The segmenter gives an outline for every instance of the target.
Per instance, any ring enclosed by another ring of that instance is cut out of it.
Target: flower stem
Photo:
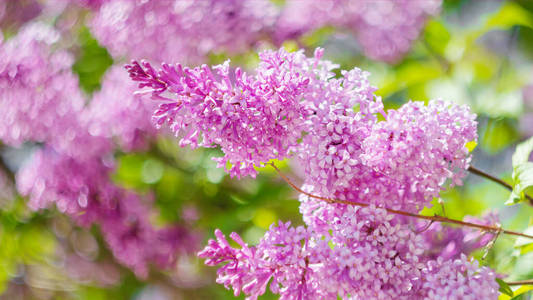
[[[472,166],[468,167],[468,171],[476,175],[483,177],[499,184],[507,189],[511,191],[514,190],[512,186],[501,179],[498,178],[485,172],[478,169]],[[525,196],[528,200],[533,206],[533,198],[530,196],[526,194]]]
[[[507,285],[513,286],[511,285],[533,285],[533,279],[529,280],[525,280],[512,282],[507,282],[506,281]]]
[[[0,158],[0,170],[8,179],[11,183],[14,183],[15,181],[15,175],[9,168],[5,163],[1,156]]]
[[[533,239],[533,236],[518,232],[502,229],[502,227],[482,225],[448,218],[436,215],[437,216],[426,216],[394,209],[384,208],[387,212],[395,214],[438,222],[455,224],[457,225],[475,228],[491,232],[519,236]],[[332,204],[333,203],[351,205],[363,207],[369,206],[371,204],[324,197],[312,194],[304,191],[293,183],[290,179],[281,172],[274,163],[268,163],[274,168],[283,180],[295,190],[312,198],[318,199]]]

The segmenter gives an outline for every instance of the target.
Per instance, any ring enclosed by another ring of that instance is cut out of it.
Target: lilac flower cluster
[[[155,106],[140,100],[140,95],[133,95],[136,90],[136,85],[129,78],[127,73],[122,67],[114,66],[104,76],[101,90],[95,93],[87,110],[86,115],[89,125],[89,132],[95,136],[99,136],[109,139],[115,137],[122,149],[129,151],[141,149],[145,148],[150,137],[155,136],[156,130],[148,116],[155,110]]]
[[[418,233],[420,231],[425,243],[426,255],[432,259],[441,258],[445,260],[455,259],[459,259],[462,254],[468,254],[476,250],[487,246],[495,237],[495,233],[483,232],[470,228],[456,228],[443,225],[439,223],[428,224],[427,222],[421,222],[415,226]],[[481,219],[468,216],[464,218],[464,221],[482,225],[489,225],[493,226],[498,224],[498,217],[496,213],[489,213]]]
[[[60,129],[70,128],[76,124],[75,115],[79,113],[83,107],[83,99],[78,87],[77,79],[70,69],[74,59],[65,51],[50,52],[48,48],[59,39],[58,33],[43,24],[37,23],[25,26],[15,37],[0,44],[0,51],[2,55],[0,59],[0,110],[3,116],[0,120],[0,139],[5,143],[12,146],[18,146],[25,140],[41,141],[50,140],[62,140],[66,136],[58,136],[54,133],[63,133],[67,135],[71,134]]]
[[[417,102],[405,104],[401,109],[385,113],[380,99],[374,96],[375,88],[368,83],[367,74],[358,69],[342,72],[342,78],[333,78],[332,71],[335,65],[320,60],[323,51],[318,50],[313,58],[306,58],[302,52],[288,53],[282,49],[278,51],[266,51],[260,54],[261,61],[254,76],[250,76],[238,69],[230,76],[228,63],[214,67],[216,73],[206,66],[192,68],[163,64],[161,70],[156,70],[148,63],[134,63],[127,67],[133,80],[156,100],[161,103],[153,118],[158,127],[166,123],[178,136],[182,131],[181,145],[212,147],[218,144],[226,156],[216,159],[221,167],[231,166],[228,172],[233,176],[256,175],[255,168],[273,159],[282,159],[297,151],[305,167],[306,181],[313,184],[315,192],[322,196],[376,204],[415,212],[428,205],[433,197],[438,195],[446,179],[452,179],[452,183],[460,183],[470,159],[466,144],[477,138],[475,116],[465,107],[449,104],[439,100],[430,102],[429,107]],[[378,113],[388,118],[383,122],[378,122]]]
[[[183,61],[191,63],[197,63],[203,61],[209,52],[223,50],[232,53],[244,51],[249,46],[258,40],[263,30],[275,21],[275,6],[266,0],[219,0],[197,1],[153,0],[146,1],[114,0],[103,4],[96,12],[90,26],[94,35],[111,53],[115,57],[139,58],[144,57],[157,61]]]
[[[364,164],[380,174],[396,182],[401,188],[404,197],[413,200],[420,205],[417,210],[430,202],[433,197],[437,197],[446,179],[451,179],[453,184],[461,184],[460,179],[464,176],[470,161],[469,151],[465,146],[468,142],[477,140],[475,115],[470,112],[468,108],[447,103],[440,100],[430,102],[428,106],[424,106],[422,102],[409,102],[397,110],[392,110],[387,113],[387,120],[376,124],[362,145],[363,151],[361,158]]]
[[[179,65],[164,65],[158,72],[147,62],[140,63],[135,62],[127,67],[133,80],[140,82],[140,87],[150,87],[146,91],[152,93],[152,98],[161,102],[153,117],[155,123],[159,126],[167,123],[178,136],[182,131],[181,145],[190,145],[194,148],[199,146],[208,147],[219,145],[226,156],[216,159],[220,167],[227,167],[232,176],[256,175],[255,167],[272,159],[282,159],[288,156],[289,152],[297,143],[305,124],[302,116],[310,113],[301,103],[300,99],[310,82],[310,78],[301,74],[302,59],[306,59],[302,53],[293,55],[283,51],[275,52],[267,51],[259,55],[262,61],[255,76],[250,76],[238,68],[230,75],[229,62],[213,67],[216,73],[206,66],[190,68]]]
[[[423,271],[423,275],[426,279],[419,297],[426,299],[496,299],[498,296],[498,283],[494,280],[495,276],[493,271],[486,267],[479,267],[477,261],[468,261],[465,255],[461,255],[460,259],[444,261],[441,257],[435,261],[429,262]]]
[[[447,292],[449,288],[445,282],[433,283],[446,274],[465,270],[475,284],[484,285],[484,291],[469,289],[466,283],[460,291],[467,296],[497,296],[493,272],[472,264],[464,259],[453,261],[461,254],[486,245],[494,235],[467,238],[465,232],[460,233],[464,243],[452,249],[451,242],[434,236],[416,234],[410,219],[388,214],[383,207],[418,212],[438,195],[447,179],[459,185],[471,158],[465,144],[477,139],[475,117],[468,108],[436,100],[426,106],[419,102],[409,102],[397,110],[384,111],[381,100],[374,95],[375,88],[368,83],[368,74],[357,69],[341,72],[339,79],[333,76],[334,64],[321,60],[322,50],[318,49],[312,58],[305,57],[302,52],[288,53],[284,49],[260,53],[261,61],[254,77],[237,70],[230,77],[228,63],[214,67],[215,74],[206,66],[195,68],[163,64],[159,71],[147,63],[134,62],[127,67],[133,80],[138,82],[142,92],[161,102],[153,118],[158,125],[168,123],[174,132],[185,131],[182,144],[208,147],[219,145],[226,155],[218,161],[234,165],[227,171],[232,175],[255,175],[254,166],[260,166],[271,159],[288,157],[296,153],[305,167],[303,191],[320,196],[337,198],[371,206],[360,208],[344,204],[333,204],[300,195],[301,210],[306,227],[291,228],[283,223],[271,228],[256,247],[248,247],[236,233],[230,236],[243,248],[233,249],[220,231],[199,256],[205,258],[208,265],[227,264],[219,269],[217,281],[234,290],[236,295],[242,292],[252,299],[264,293],[270,282],[270,290],[285,299],[353,297],[384,299],[433,297]],[[427,250],[433,247],[433,242],[448,252],[439,257]],[[462,278],[452,274],[459,285]],[[436,290],[427,289],[429,285],[439,286]],[[379,122],[379,113],[386,119]],[[285,144],[274,143],[280,138]]]
[[[6,30],[15,30],[22,25],[27,22],[35,18],[42,12],[43,8],[41,2],[37,0],[32,0],[10,1],[2,0],[4,1],[0,1],[0,27],[3,31]]]
[[[306,1],[288,0],[277,22],[275,36],[278,41],[295,38],[319,28],[326,26],[334,26],[348,30],[355,34],[366,55],[372,58],[388,62],[396,62],[408,51],[412,43],[418,36],[423,27],[428,16],[435,15],[440,7],[442,0],[383,0],[379,1],[365,0],[312,0]]]
[[[108,48],[114,57],[145,58],[156,61],[180,61],[186,63],[198,63],[204,60],[209,53],[216,52],[239,53],[260,42],[269,39],[279,44],[288,39],[298,38],[319,28],[330,25],[349,30],[356,35],[366,55],[372,58],[394,63],[408,51],[412,43],[418,36],[428,16],[436,14],[440,8],[441,0],[404,0],[400,1],[386,0],[379,1],[359,0],[355,1],[341,0],[311,0],[307,1],[291,0],[280,8],[265,0],[248,0],[244,1],[228,0],[188,1],[165,0],[159,1],[140,1],[112,0],[114,1],[87,1],[96,12],[91,24],[91,30],[100,42]]]
[[[236,296],[244,292],[248,299],[256,299],[265,292],[270,282],[271,292],[280,294],[280,299],[335,299],[339,296],[354,299],[481,299],[493,299],[498,296],[498,286],[494,280],[495,274],[489,269],[467,261],[464,255],[459,259],[445,261],[441,258],[431,260],[424,256],[425,249],[423,239],[395,216],[388,214],[385,210],[374,207],[356,208],[350,207],[341,218],[333,220],[329,233],[320,234],[304,227],[290,228],[288,223],[279,223],[278,227],[272,226],[256,247],[250,247],[234,232],[230,236],[242,249],[232,248],[219,230],[215,232],[217,240],[210,240],[208,246],[198,255],[206,259],[206,264],[211,266],[228,263],[219,269],[217,282],[233,288]]]
[[[116,70],[110,72],[114,79],[106,84],[90,107],[86,107],[76,77],[71,71],[72,59],[68,53],[57,48],[58,34],[50,27],[40,24],[30,24],[23,28],[15,37],[0,45],[3,55],[0,59],[0,140],[7,145],[17,146],[26,141],[40,142],[44,144],[16,174],[17,189],[23,195],[29,197],[29,206],[34,209],[48,208],[53,205],[83,226],[99,224],[103,236],[117,260],[130,268],[140,277],[147,277],[149,264],[154,263],[161,267],[173,265],[179,252],[191,253],[198,242],[196,234],[180,225],[157,228],[149,222],[150,208],[145,198],[117,186],[110,178],[114,166],[112,137],[117,136],[124,147],[129,149],[137,147],[143,136],[153,134],[153,130],[149,122],[133,112],[149,114],[141,101],[135,101],[133,94],[134,84],[127,80],[127,72],[121,78]],[[120,106],[123,111],[115,110],[97,122],[96,115],[104,106],[117,106],[121,99],[112,98],[117,88],[130,103],[128,107]],[[111,135],[101,130],[104,125],[111,129]],[[117,119],[127,114],[131,116],[127,119]]]
[[[29,163],[17,173],[17,187],[20,193],[29,197],[29,206],[34,209],[49,208],[53,203],[62,212],[68,215],[81,225],[86,226],[99,223],[104,238],[118,261],[129,267],[140,277],[146,277],[148,273],[148,267],[150,263],[156,263],[161,267],[166,267],[174,263],[178,251],[189,252],[194,250],[194,245],[198,242],[194,234],[178,226],[158,229],[153,227],[148,218],[150,211],[148,203],[144,203],[140,196],[116,186],[108,179],[113,168],[111,159],[96,155],[90,158],[74,157],[56,152],[50,147],[37,152]]]

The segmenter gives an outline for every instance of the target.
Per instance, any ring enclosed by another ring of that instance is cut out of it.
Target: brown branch
[[[533,279],[529,279],[531,280],[526,280],[511,282],[507,282],[506,281],[507,285],[511,286],[520,285],[533,285]]]
[[[5,174],[5,175],[11,183],[15,183],[15,175],[5,163],[3,159],[0,156],[0,171]]]
[[[509,184],[501,179],[498,178],[485,172],[478,169],[472,166],[468,167],[468,171],[472,173],[481,177],[483,177],[501,185],[510,191],[512,191],[513,187]],[[525,196],[528,200],[533,206],[533,198],[530,196],[526,194]]]
[[[503,229],[500,227],[477,224],[448,218],[436,215],[437,216],[425,216],[399,210],[384,208],[389,213],[411,217],[420,219],[429,220],[434,222],[449,223],[469,227],[476,228],[490,232],[501,233],[529,238],[533,240],[533,236],[518,232]],[[321,200],[331,204],[335,203],[355,206],[366,207],[371,204],[324,197],[316,195],[306,192],[297,186],[277,168],[274,163],[267,163],[274,168],[283,180],[295,190],[309,197]]]

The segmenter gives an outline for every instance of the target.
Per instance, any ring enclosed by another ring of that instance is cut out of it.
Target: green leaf
[[[514,291],[514,298],[511,299],[515,299],[519,298],[517,296],[524,294],[532,290],[533,290],[533,285],[525,285]]]
[[[381,88],[375,92],[385,98],[397,92],[419,84],[424,84],[442,75],[442,70],[441,66],[433,62],[424,62],[412,61],[404,64],[398,68],[395,75],[381,84]]]
[[[533,137],[531,137],[531,138],[518,145],[517,146],[515,152],[512,157],[512,160],[513,168],[515,168],[519,165],[527,162],[531,153],[533,150]]]
[[[498,278],[496,278],[496,281],[499,285],[499,291],[504,294],[512,297],[513,296],[513,292],[512,290],[507,283],[505,283],[502,279]]]
[[[474,139],[473,141],[467,142],[465,145],[466,149],[467,148],[469,152],[471,152],[476,148],[477,144],[477,143]]]
[[[443,56],[444,50],[451,38],[451,34],[450,33],[443,23],[436,20],[430,20],[427,24],[425,30],[425,35],[424,33],[425,40],[430,48]]]
[[[512,157],[513,172],[512,176],[513,182],[513,190],[506,204],[514,204],[524,200],[525,199],[526,191],[531,187],[533,187],[533,162],[528,161],[530,155],[533,150],[533,137],[519,144],[516,148],[515,152]]]
[[[533,162],[528,162],[521,164],[514,168],[512,177],[513,179],[513,190],[508,201],[507,200],[506,204],[515,204],[520,202],[525,199],[526,191],[528,188],[533,187]]]
[[[520,254],[522,255],[530,252],[533,251],[533,240],[523,237],[518,237],[515,242],[514,247],[520,249]],[[529,235],[533,234],[533,226],[529,226],[524,232],[525,234],[529,234]]]
[[[523,26],[533,28],[533,15],[521,6],[513,2],[506,2],[496,13],[489,17],[486,23],[485,28],[486,30],[499,29],[508,29],[514,26]]]
[[[113,60],[105,48],[101,47],[91,34],[87,27],[83,27],[80,31],[78,39],[80,46],[80,54],[73,66],[73,70],[79,77],[80,85],[86,92],[91,93],[100,88],[100,82],[101,78],[105,72],[112,64]]]

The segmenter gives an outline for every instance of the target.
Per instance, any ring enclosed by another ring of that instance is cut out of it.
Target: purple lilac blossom
[[[50,208],[53,204],[62,212],[68,215],[80,225],[87,226],[98,223],[104,237],[116,259],[133,270],[137,276],[145,278],[148,274],[149,263],[155,263],[161,267],[169,267],[175,262],[177,253],[189,253],[193,251],[198,242],[196,235],[191,230],[186,230],[179,225],[157,229],[149,221],[149,208],[138,195],[118,187],[110,181],[110,173],[113,169],[113,162],[97,155],[91,158],[81,157],[72,157],[46,148],[35,153],[31,160],[17,173],[17,188],[21,194],[29,197],[29,206],[34,209]]]
[[[81,226],[99,225],[105,240],[117,260],[134,271],[137,276],[144,278],[148,275],[148,267],[152,262],[161,267],[168,267],[175,263],[178,253],[189,253],[193,251],[198,242],[196,234],[177,225],[157,229],[149,221],[150,209],[139,196],[115,185],[109,178],[114,168],[114,162],[108,148],[101,145],[109,145],[108,140],[93,136],[93,138],[79,143],[74,138],[66,152],[58,152],[49,146],[37,151],[30,160],[17,174],[17,188],[21,194],[29,197],[29,206],[34,209],[44,209],[54,205],[62,212],[68,215]],[[87,133],[80,128],[79,136],[88,137]]]
[[[111,207],[114,201],[114,189],[108,178],[112,165],[98,157],[83,159],[62,154],[50,148],[45,148],[36,152],[31,159],[17,174],[17,189],[23,195],[29,196],[29,207],[35,210],[48,208],[54,204],[61,212],[74,217],[82,224],[90,224],[98,218],[95,208],[103,205]]]
[[[316,121],[309,117],[312,123],[310,134],[304,137],[299,149],[299,155],[306,169],[305,179],[312,187],[313,193],[321,196],[366,203],[415,212],[430,204],[431,199],[438,195],[446,179],[452,179],[452,184],[459,184],[469,165],[470,155],[465,145],[469,142],[477,139],[475,116],[468,108],[450,104],[439,100],[431,101],[427,107],[422,102],[411,102],[401,107],[398,111],[392,110],[385,114],[380,101],[372,99],[372,89],[363,83],[370,90],[357,90],[366,95],[359,104],[357,113],[336,103],[317,110]],[[305,207],[308,203],[303,195],[303,216],[316,208]],[[376,113],[380,113],[386,117],[385,121],[377,122]],[[329,93],[328,100],[336,99],[336,95]]]
[[[441,257],[434,261],[428,262],[426,268],[422,270],[424,282],[417,297],[422,299],[463,299],[467,300],[484,299],[497,299],[499,295],[498,291],[499,287],[496,281],[496,274],[490,269],[486,267],[480,267],[477,261],[468,260],[464,254],[458,259],[444,261]]]
[[[460,106],[439,100],[433,100],[426,106],[421,102],[408,102],[397,110],[388,110],[385,121],[376,123],[368,137],[362,143],[363,153],[360,157],[365,165],[382,174],[398,182],[403,186],[408,197],[416,200],[419,204],[418,210],[429,204],[433,197],[438,196],[441,189],[447,179],[451,179],[451,184],[461,184],[461,178],[465,176],[471,157],[466,145],[469,141],[477,141],[477,128],[476,115],[470,112],[469,108],[465,106]]]
[[[128,74],[123,68],[114,65],[104,76],[101,90],[95,93],[86,112],[89,123],[89,132],[95,136],[101,136],[109,139],[116,137],[118,143],[124,150],[129,151],[142,149],[146,148],[149,139],[155,136],[156,130],[152,124],[149,116],[155,109],[156,105],[140,100],[140,95],[135,95],[136,88],[136,84],[129,79]]]
[[[494,273],[485,267],[479,268],[476,263],[469,262],[464,255],[460,259],[444,261],[441,257],[434,261],[422,255],[425,251],[422,237],[417,235],[401,218],[388,214],[385,210],[370,206],[362,208],[356,207],[349,207],[341,217],[332,221],[330,233],[321,234],[305,227],[289,228],[290,223],[280,223],[276,228],[273,224],[258,245],[250,247],[234,232],[230,236],[242,249],[232,248],[219,229],[215,233],[217,240],[211,240],[199,256],[206,259],[206,265],[224,264],[218,271],[217,282],[233,289],[236,296],[242,292],[250,299],[254,299],[263,294],[270,282],[270,290],[280,295],[280,299],[305,299],[310,298],[335,299],[339,296],[354,299],[416,299],[433,298],[447,294],[449,299],[458,299],[462,297],[477,299],[493,299],[497,294],[497,286]],[[443,280],[446,275],[450,276],[451,281]]]
[[[189,144],[193,147],[220,145],[225,156],[217,159],[220,167],[229,167],[231,176],[256,175],[255,167],[274,159],[283,159],[296,151],[306,169],[306,180],[313,184],[315,192],[323,196],[368,203],[417,212],[431,201],[440,191],[445,180],[449,178],[458,185],[471,158],[464,144],[477,139],[475,117],[467,108],[449,104],[440,100],[430,101],[428,107],[419,102],[413,102],[386,114],[379,97],[374,96],[375,88],[368,83],[368,74],[358,69],[341,72],[342,77],[334,79],[332,71],[336,66],[330,62],[321,60],[322,50],[318,49],[313,58],[306,58],[302,52],[288,53],[283,50],[261,52],[261,62],[254,76],[249,76],[238,69],[230,77],[228,63],[213,67],[215,74],[206,65],[192,69],[180,65],[172,66],[163,64],[161,70],[156,70],[148,63],[134,63],[127,67],[133,80],[156,100],[162,103],[154,115],[154,122],[160,126],[167,123],[177,136],[183,132],[182,145]],[[378,123],[377,114],[385,116],[388,120]],[[418,146],[409,147],[410,140]],[[303,133],[302,142],[296,144]]]
[[[438,196],[445,181],[450,178],[453,184],[459,184],[471,158],[465,144],[477,139],[475,117],[467,108],[437,100],[426,106],[419,102],[409,102],[399,109],[384,113],[380,99],[372,95],[375,89],[368,84],[365,74],[356,69],[349,72],[342,72],[344,78],[334,80],[330,72],[336,67],[330,63],[318,64],[322,51],[315,53],[315,60],[305,60],[299,64],[291,64],[307,83],[298,96],[305,113],[299,115],[305,124],[302,128],[308,133],[294,149],[306,165],[304,192],[372,204],[363,208],[339,204],[331,204],[301,195],[301,210],[306,227],[289,229],[289,224],[280,223],[278,227],[272,227],[256,247],[249,247],[235,232],[231,236],[242,248],[232,249],[220,231],[216,230],[217,241],[211,240],[199,256],[207,259],[205,264],[212,265],[229,262],[219,270],[217,282],[234,289],[236,295],[243,291],[251,300],[264,293],[269,282],[271,291],[280,294],[281,299],[321,298],[330,299],[341,297],[388,299],[392,298],[407,299],[438,298],[448,296],[452,298],[494,298],[497,294],[494,271],[467,261],[464,254],[484,246],[493,239],[495,235],[466,230],[462,231],[449,230],[459,245],[435,235],[436,231],[449,232],[440,227],[421,235],[406,217],[388,214],[382,207],[418,212],[423,206],[428,205],[433,196]],[[157,72],[148,65],[134,65],[129,67],[133,79],[141,82],[140,87],[148,87],[154,98],[159,98],[180,81],[171,79],[169,69]],[[435,247],[443,251],[439,255],[427,250]],[[492,225],[494,219],[490,218],[479,222]],[[385,120],[378,121],[377,114],[382,114]],[[449,283],[442,279],[447,276],[452,279]]]
[[[198,242],[197,236],[190,231],[178,225],[159,229],[154,227],[149,221],[148,217],[149,208],[141,202],[138,195],[122,190],[116,190],[119,195],[113,209],[105,208],[98,213],[102,234],[118,261],[132,269],[138,277],[145,278],[149,275],[149,264],[153,263],[162,268],[166,268],[173,265],[177,258],[177,254],[187,254],[194,250]]]
[[[232,287],[236,296],[242,292],[247,295],[247,299],[256,299],[265,292],[270,281],[270,290],[275,293],[280,294],[280,299],[329,298],[335,294],[326,292],[320,286],[322,277],[320,267],[322,259],[332,251],[325,240],[312,241],[310,232],[303,227],[291,228],[289,223],[280,222],[277,228],[273,225],[256,247],[249,247],[235,232],[229,236],[242,247],[240,249],[232,248],[222,233],[218,229],[215,233],[217,240],[210,240],[208,246],[198,255],[206,259],[206,264],[212,266],[227,262],[229,262],[218,270],[217,282],[228,288]]]
[[[43,7],[41,2],[37,0],[19,0],[15,1],[7,0],[0,0],[0,28],[3,30],[15,30],[22,25],[27,22],[37,17],[41,12]]]
[[[23,195],[29,197],[29,206],[33,209],[44,209],[54,206],[83,226],[99,224],[103,234],[117,260],[132,269],[140,277],[147,276],[149,263],[165,266],[173,265],[177,252],[190,252],[198,242],[194,233],[185,230],[179,226],[158,229],[148,222],[149,210],[140,197],[119,187],[109,179],[114,167],[112,144],[109,136],[94,134],[90,130],[95,116],[85,109],[78,82],[71,70],[72,57],[62,50],[51,51],[59,35],[49,27],[38,23],[25,26],[16,36],[0,46],[5,54],[0,59],[0,111],[1,117],[0,137],[5,144],[15,147],[28,140],[45,143],[17,173],[17,189]],[[147,123],[135,125],[144,127]],[[136,107],[132,103],[128,109]],[[123,97],[135,97],[127,94]],[[139,100],[135,105],[142,105]],[[124,140],[130,143],[134,140]]]
[[[113,57],[144,58],[157,62],[168,61],[178,61],[186,63],[197,63],[203,61],[210,52],[223,50],[232,53],[244,51],[260,37],[265,27],[271,26],[275,20],[276,10],[274,5],[266,0],[212,0],[200,1],[166,0],[114,0],[103,4],[95,13],[94,17],[90,24],[90,29],[99,42],[109,50]]]
[[[28,140],[39,141],[57,141],[67,138],[73,134],[71,130],[63,130],[76,126],[76,119],[84,104],[82,96],[78,86],[78,80],[71,70],[73,59],[66,51],[52,51],[51,47],[59,38],[59,34],[45,24],[35,23],[26,26],[13,38],[0,44],[0,50],[3,54],[0,58],[0,138],[6,145],[17,146]]]
[[[139,88],[149,87],[144,92],[152,92],[152,98],[162,102],[153,117],[156,124],[160,126],[166,123],[176,135],[183,133],[180,145],[211,147],[219,144],[225,156],[217,159],[219,167],[225,167],[232,176],[256,175],[255,167],[272,159],[282,159],[288,156],[291,149],[295,147],[305,125],[303,116],[311,113],[300,100],[311,79],[302,73],[302,60],[307,60],[302,52],[290,53],[279,51],[266,51],[260,54],[261,61],[255,76],[251,76],[238,69],[230,77],[229,62],[213,67],[215,72],[205,65],[191,69],[178,64],[174,66],[164,64],[158,72],[147,62],[140,63],[135,62],[127,67],[133,80],[139,82]]]
[[[445,226],[440,223],[429,224],[425,221],[415,225],[416,229],[424,239],[426,245],[426,249],[425,255],[432,259],[436,259],[440,257],[445,260],[455,259],[459,259],[462,254],[468,255],[474,251],[487,246],[495,238],[495,234],[468,227],[455,227]],[[498,217],[496,213],[490,213],[479,218],[468,216],[464,217],[464,221],[477,224],[492,226],[498,226]]]
[[[276,24],[275,38],[280,42],[289,39],[294,39],[325,26],[334,26],[354,33],[358,41],[361,45],[366,55],[371,58],[389,62],[396,62],[408,51],[412,43],[418,36],[424,25],[427,18],[438,13],[442,0],[382,0],[378,1],[368,0],[311,0],[307,1],[293,0],[288,0]]]

